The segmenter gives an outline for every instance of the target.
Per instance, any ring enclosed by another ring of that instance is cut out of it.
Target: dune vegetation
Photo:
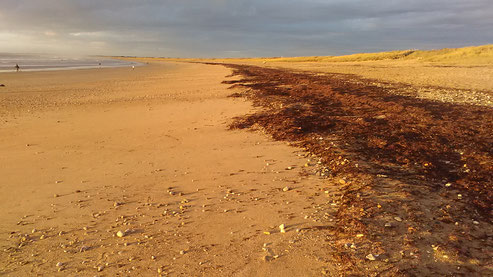
[[[273,62],[353,62],[370,61],[393,60],[411,60],[427,62],[459,63],[480,64],[493,64],[493,44],[488,45],[459,48],[447,48],[435,50],[414,50],[416,49],[373,53],[362,53],[340,56],[318,56],[296,57],[288,57],[266,58],[262,60]]]
[[[169,58],[159,58],[162,60],[200,61],[225,62],[313,62],[317,63],[324,62],[354,62],[377,61],[411,61],[456,64],[493,64],[493,44],[487,45],[458,48],[447,48],[432,50],[421,50],[415,49],[388,51],[389,52],[360,53],[338,56],[310,56],[288,57],[263,57],[241,58],[214,58],[210,59],[192,58],[181,59]]]

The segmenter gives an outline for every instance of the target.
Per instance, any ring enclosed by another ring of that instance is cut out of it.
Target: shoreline
[[[137,64],[125,65],[103,66],[105,65],[99,66],[90,66],[60,67],[57,68],[53,67],[44,68],[30,69],[22,69],[17,72],[18,71],[12,70],[0,70],[0,73],[12,73],[31,72],[35,72],[56,71],[75,70],[94,69],[98,69],[115,68],[136,66],[145,66],[145,64],[139,64]]]
[[[62,60],[57,64],[48,64],[50,65],[36,64],[40,60],[33,59],[29,61],[24,60],[13,62],[11,64],[5,66],[6,62],[1,60],[2,64],[0,67],[0,73],[18,73],[14,67],[16,63],[20,65],[20,72],[29,72],[50,71],[73,70],[87,69],[110,68],[140,66],[144,66],[146,63],[114,58],[109,57],[105,57],[106,60],[98,61],[100,60],[85,60],[86,64],[81,64],[77,64],[77,61],[69,61],[73,63],[73,66],[69,63],[63,64],[67,60]],[[47,63],[52,63],[56,60],[48,60]],[[96,64],[87,64],[90,61]],[[105,62],[110,64],[106,65],[105,66]],[[97,64],[101,61],[101,65]]]

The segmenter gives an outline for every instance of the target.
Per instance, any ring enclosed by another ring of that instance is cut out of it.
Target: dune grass
[[[386,52],[372,53],[363,53],[341,56],[319,56],[275,58],[267,58],[261,59],[267,62],[355,62],[370,61],[393,60],[411,60],[427,62],[452,63],[470,63],[493,64],[493,44],[491,45],[475,46],[460,48],[448,48],[436,50],[402,50]]]
[[[458,48],[447,48],[435,50],[418,50],[414,49],[372,53],[362,53],[340,56],[312,56],[290,57],[262,57],[240,58],[172,58],[140,57],[139,60],[149,59],[151,61],[163,60],[172,61],[207,62],[233,63],[240,62],[251,62],[255,63],[272,62],[279,62],[294,63],[301,62],[326,63],[359,62],[382,61],[402,61],[427,62],[440,64],[461,65],[471,65],[475,64],[482,65],[493,65],[493,44],[487,45]],[[128,56],[127,59],[133,59]]]

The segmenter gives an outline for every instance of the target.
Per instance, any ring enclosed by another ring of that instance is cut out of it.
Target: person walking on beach
[[[17,63],[15,66],[16,71],[19,72],[20,68],[20,67]]]

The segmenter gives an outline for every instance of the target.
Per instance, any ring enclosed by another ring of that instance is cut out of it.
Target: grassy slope
[[[262,60],[268,61],[285,62],[353,62],[368,61],[391,60],[412,60],[428,62],[432,62],[466,64],[493,64],[493,44],[491,45],[475,46],[460,48],[448,48],[437,50],[407,50],[386,52],[374,53],[364,53],[341,56],[323,56],[301,57],[279,58],[267,58]]]
[[[493,65],[493,44],[487,45],[458,48],[447,48],[436,50],[400,50],[387,52],[369,53],[361,53],[342,56],[315,56],[293,57],[249,58],[213,58],[209,59],[195,58],[156,58],[148,57],[149,60],[170,60],[204,62],[270,62],[353,62],[376,61],[406,61],[429,62],[449,64],[486,64]],[[146,59],[141,56],[140,60]]]

